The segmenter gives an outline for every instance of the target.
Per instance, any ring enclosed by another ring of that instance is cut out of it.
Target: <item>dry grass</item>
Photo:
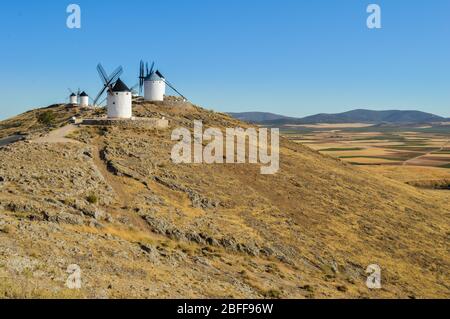
[[[34,269],[28,274],[16,273],[8,278],[28,278],[35,285],[65,296],[63,284],[67,264],[78,263],[83,270],[85,286],[81,292],[85,297],[168,298],[228,297],[237,298],[365,298],[450,297],[448,244],[450,199],[448,193],[418,189],[404,183],[409,173],[405,170],[377,172],[361,167],[354,167],[332,157],[283,139],[281,143],[281,169],[277,175],[261,176],[258,165],[175,165],[170,160],[171,132],[122,129],[99,130],[84,128],[74,136],[85,145],[55,145],[38,147],[21,143],[13,146],[17,161],[6,161],[12,153],[0,152],[1,176],[14,177],[17,182],[5,184],[0,190],[0,202],[27,202],[44,211],[51,211],[53,197],[58,194],[65,210],[77,200],[83,200],[102,184],[97,207],[113,217],[112,221],[87,219],[77,225],[47,221],[34,212],[11,211],[9,206],[0,213],[14,231],[0,232],[0,242],[5,249],[0,261],[5,266],[18,255],[37,262],[46,275],[38,280]],[[170,120],[172,127],[190,127],[193,119],[202,119],[206,126],[235,127],[243,124],[224,115],[205,111],[193,106],[183,108],[145,103],[135,105],[136,116],[164,116]],[[371,291],[365,285],[365,267],[376,262],[382,267],[383,290]],[[42,297],[45,292],[21,287],[19,280],[17,286],[5,285],[3,291],[9,291],[12,297]],[[108,163],[118,171],[116,175],[107,169],[105,161],[97,156],[101,149],[108,153]],[[29,191],[24,181],[32,181],[38,186]],[[87,149],[94,150],[93,159],[83,155]],[[89,178],[77,178],[81,173],[94,178],[95,184]],[[336,145],[337,141],[329,140],[324,144]],[[441,171],[435,171],[429,176],[439,176]],[[49,187],[47,181],[54,183],[58,187]],[[144,222],[143,215],[153,222]],[[12,171],[22,174],[19,179]],[[39,176],[43,176],[48,180],[40,181]],[[430,173],[423,172],[423,179]]]

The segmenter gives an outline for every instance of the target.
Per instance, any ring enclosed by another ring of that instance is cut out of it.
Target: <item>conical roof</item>
[[[79,95],[82,97],[86,97],[89,95],[84,91]]]
[[[144,79],[146,80],[144,81],[160,81],[163,79],[154,72],[152,73]]]
[[[74,93],[73,93],[69,96],[71,97],[75,97],[78,96]]]
[[[125,83],[119,78],[116,82],[113,88],[113,92],[131,92],[131,91]]]

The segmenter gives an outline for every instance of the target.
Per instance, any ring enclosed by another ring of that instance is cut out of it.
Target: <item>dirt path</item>
[[[142,229],[148,230],[148,226],[137,216],[128,212],[126,207],[133,203],[133,197],[127,192],[125,182],[121,177],[117,176],[109,171],[105,162],[101,157],[100,151],[104,146],[100,138],[96,138],[90,146],[93,148],[93,162],[96,169],[103,177],[105,181],[113,190],[116,196],[115,199],[115,204],[107,209],[110,213],[115,214],[126,215],[137,225]],[[35,143],[73,143],[81,145],[84,143],[65,137],[79,129],[77,125],[70,124],[50,132],[48,135],[32,140]]]
[[[107,167],[105,162],[101,159],[100,152],[101,147],[99,147],[97,143],[92,145],[93,151],[93,158],[94,164],[98,170],[104,178],[108,185],[110,185],[113,190],[117,196],[116,199],[121,206],[125,206],[130,203],[131,199],[129,195],[123,190],[123,184],[118,180],[119,178],[109,171]]]
[[[152,232],[148,224],[136,214],[130,211],[128,207],[133,203],[133,194],[127,191],[128,186],[125,177],[120,177],[109,171],[105,162],[101,157],[101,151],[104,147],[104,146],[100,138],[98,138],[93,140],[91,147],[93,148],[93,159],[94,165],[103,177],[108,185],[111,187],[116,195],[115,200],[116,204],[111,206],[107,207],[107,211],[112,215],[117,217],[118,215],[127,216],[130,221],[139,229],[146,232]]]
[[[52,131],[48,134],[46,136],[34,139],[32,142],[37,143],[72,143],[81,144],[81,143],[75,140],[68,138],[66,138],[66,136],[73,132],[74,132],[79,129],[76,125],[70,124],[60,128]]]
[[[447,140],[442,146],[439,150],[434,150],[429,152],[425,154],[422,154],[418,156],[405,161],[401,164],[404,166],[409,165],[409,163],[420,160],[422,158],[424,158],[432,154],[433,153],[440,152],[444,150],[447,146],[448,145],[450,144],[450,140]]]
[[[101,140],[97,138],[92,145],[93,151],[93,161],[96,168],[103,177],[107,183],[113,190],[117,196],[116,199],[121,206],[125,206],[129,203],[131,199],[129,195],[123,190],[123,186],[118,177],[113,174],[109,172],[106,164],[101,158],[100,151],[103,147]],[[32,142],[37,143],[71,143],[82,144],[81,142],[65,137],[75,131],[79,129],[76,125],[70,124],[61,128],[51,131],[48,135],[33,140]]]

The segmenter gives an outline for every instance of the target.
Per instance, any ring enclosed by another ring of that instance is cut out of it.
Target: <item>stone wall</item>
[[[84,119],[80,125],[95,126],[116,126],[130,128],[134,128],[167,129],[169,126],[169,121],[165,119],[151,118],[143,118],[121,119],[115,119],[100,118],[96,119]]]

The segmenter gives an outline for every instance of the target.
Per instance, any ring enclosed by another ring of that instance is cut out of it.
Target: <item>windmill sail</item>
[[[97,103],[101,97],[105,92],[106,91],[112,92],[113,88],[113,86],[115,83],[119,78],[123,72],[123,68],[120,66],[115,70],[113,72],[109,77],[101,64],[99,63],[97,66],[97,70],[100,77],[103,83],[103,87],[97,95],[92,104],[97,105]]]
[[[168,81],[166,79],[162,73],[158,70],[154,73],[157,75],[165,82],[167,86],[168,86],[181,97],[185,100],[187,100],[187,98],[182,94]]]

